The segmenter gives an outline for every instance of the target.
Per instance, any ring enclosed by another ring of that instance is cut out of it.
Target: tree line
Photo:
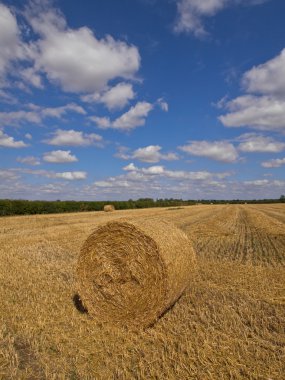
[[[264,203],[274,203],[285,202],[285,196],[283,195],[278,199],[246,200],[234,199],[236,200],[187,200],[168,198],[170,199],[162,199],[142,198],[135,200],[130,199],[126,201],[63,201],[59,200],[55,201],[49,201],[37,200],[33,201],[27,200],[22,200],[0,199],[0,216],[43,214],[74,212],[102,211],[105,205],[110,204],[114,205],[116,210],[149,208],[154,207],[180,207],[201,204],[240,204],[249,203],[253,204]]]

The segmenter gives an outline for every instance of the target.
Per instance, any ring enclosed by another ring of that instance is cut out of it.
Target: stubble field
[[[285,379],[285,204],[255,205],[192,206],[183,208],[118,211],[111,213],[100,212],[0,218],[0,379],[36,380],[41,379],[91,379],[154,379],[173,380],[196,379],[200,380],[245,379],[276,380]],[[197,254],[198,270],[186,292],[168,313],[151,328],[135,332],[95,323],[87,314],[81,314],[74,306],[73,299],[75,292],[75,267],[79,251],[84,241],[99,223],[123,217],[130,218],[149,215],[172,221],[187,234],[192,241]]]

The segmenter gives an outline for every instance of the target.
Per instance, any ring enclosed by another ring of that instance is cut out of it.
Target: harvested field
[[[218,208],[212,213],[193,221],[181,224],[181,228],[185,230],[193,239],[197,254],[201,256],[215,259],[218,258],[222,260],[233,260],[246,263],[270,265],[274,266],[276,265],[285,264],[285,207],[279,206],[275,212],[270,212],[266,206],[235,205],[233,206],[223,206]]]
[[[174,210],[158,209],[87,213],[10,217],[0,218],[0,379],[41,379],[103,379],[186,379],[211,380],[231,379],[282,380],[285,376],[285,204],[275,205],[226,205],[192,206]],[[172,308],[152,327],[145,330],[131,331],[96,322],[86,313],[78,311],[73,303],[75,292],[75,269],[80,247],[97,225],[123,217],[131,220],[139,216],[146,217],[151,216],[172,222],[190,237],[197,254],[198,272],[193,278],[186,292]]]

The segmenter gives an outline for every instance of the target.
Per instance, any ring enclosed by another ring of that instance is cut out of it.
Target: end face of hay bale
[[[115,207],[112,205],[104,205],[104,211],[106,212],[110,212],[115,211]]]
[[[188,239],[181,231],[158,220],[146,220],[138,219],[132,222],[122,221],[111,222],[97,228],[89,237],[83,245],[78,261],[77,272],[79,292],[83,302],[92,316],[103,322],[109,322],[119,325],[132,325],[145,327],[154,323],[165,310],[174,303],[184,290],[187,284],[195,265],[194,252]]]

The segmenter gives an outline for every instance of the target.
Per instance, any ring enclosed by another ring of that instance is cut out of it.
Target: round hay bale
[[[112,205],[104,205],[104,212],[110,212],[115,211],[115,207]]]
[[[120,219],[100,226],[87,238],[81,250],[78,260],[77,269],[78,289],[81,299],[89,314],[102,322],[110,322],[117,325],[146,327],[153,324],[167,309],[171,307],[180,296],[188,285],[196,266],[195,254],[191,243],[185,234],[173,225],[169,223],[156,218],[139,218],[129,221]]]

